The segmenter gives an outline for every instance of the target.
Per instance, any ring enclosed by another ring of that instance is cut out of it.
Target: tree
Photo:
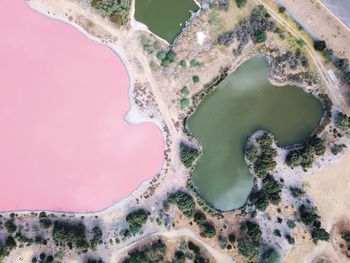
[[[57,243],[67,245],[73,248],[73,247],[84,250],[88,248],[88,244],[86,240],[85,225],[81,222],[72,222],[65,220],[58,220],[54,222],[54,223],[52,231],[52,239]]]
[[[335,66],[339,69],[343,71],[347,69],[349,65],[349,63],[348,59],[344,58],[340,58],[342,59],[338,59],[335,63]]]
[[[14,219],[10,218],[12,219],[7,220],[4,225],[6,229],[9,234],[13,234],[15,231],[16,233],[17,227],[15,223],[14,224]]]
[[[281,262],[281,258],[277,251],[276,250],[272,248],[270,248],[263,254],[262,258],[262,262],[267,263],[279,263]]]
[[[237,7],[239,7],[240,8],[245,6],[247,2],[247,0],[235,0]]]
[[[161,50],[157,53],[157,57],[160,61],[161,60],[165,59],[166,55],[166,53],[162,50]]]
[[[314,42],[314,46],[315,50],[319,51],[323,51],[326,47],[326,42],[322,40],[315,40]]]
[[[248,239],[240,239],[238,242],[238,250],[239,254],[243,256],[246,259],[250,261],[254,261],[255,262],[258,257],[259,253],[259,248],[254,244],[252,240]]]
[[[195,212],[195,203],[192,196],[189,194],[185,192],[181,191],[177,191],[168,195],[167,202],[170,204],[176,204],[177,206],[184,215],[189,218],[193,216]]]
[[[265,31],[259,31],[258,33],[257,31],[256,38],[256,43],[260,44],[261,43],[265,42],[267,37],[266,38],[266,34]]]
[[[126,220],[129,225],[129,231],[133,234],[135,234],[139,232],[144,224],[147,222],[148,218],[148,214],[146,210],[142,209],[138,209],[131,212],[126,216]]]
[[[193,83],[198,83],[200,80],[199,76],[197,75],[193,76],[192,79]]]
[[[329,241],[330,237],[330,235],[325,229],[321,228],[318,228],[318,227],[314,229],[313,230],[311,234],[314,241],[317,242],[319,240],[325,241]]]
[[[286,8],[283,6],[279,6],[279,13],[285,13],[286,12]]]
[[[245,156],[249,162],[255,163],[257,161],[258,157],[258,149],[253,145],[250,146],[245,149]]]
[[[180,154],[181,160],[185,167],[187,168],[191,167],[194,162],[198,157],[200,153],[198,149],[192,147],[182,142],[181,141],[180,148]]]
[[[337,112],[339,113],[336,116],[335,123],[335,127],[341,129],[341,130],[345,130],[349,129],[350,125],[350,121],[348,116],[345,114],[341,112]]]

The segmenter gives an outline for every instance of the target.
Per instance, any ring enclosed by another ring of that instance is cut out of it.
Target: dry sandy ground
[[[311,197],[315,204],[319,208],[321,215],[323,224],[328,231],[332,230],[332,226],[338,222],[341,218],[345,217],[350,218],[350,152],[348,152],[340,161],[320,172],[307,177],[304,181],[305,188],[307,192]],[[291,251],[286,258],[286,262],[315,262],[322,257],[327,257],[332,260],[329,262],[350,262],[334,250],[332,243],[320,242],[317,247],[310,241],[305,240],[297,244]]]
[[[317,0],[309,0],[305,1],[295,0],[279,0],[287,9],[287,11],[311,33],[315,36],[324,39],[335,52],[340,56],[350,58],[349,39],[350,35],[350,31],[344,26],[341,23],[336,17]],[[324,12],[319,12],[322,10]]]

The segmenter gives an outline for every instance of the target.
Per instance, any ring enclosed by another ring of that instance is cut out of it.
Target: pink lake
[[[24,0],[0,0],[0,176],[1,180],[0,203],[0,210],[49,210],[82,212],[100,210],[129,195],[144,181],[154,176],[161,168],[163,161],[164,143],[159,128],[153,124],[149,123],[134,126],[127,123],[124,118],[130,107],[128,99],[128,78],[127,73],[120,59],[107,47],[91,41],[72,27],[61,22],[50,19],[30,9]]]

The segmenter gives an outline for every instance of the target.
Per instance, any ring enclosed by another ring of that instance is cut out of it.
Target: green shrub
[[[247,2],[247,0],[235,0],[237,7],[239,7],[240,8],[245,6]]]
[[[39,220],[39,224],[41,228],[46,229],[50,228],[52,226],[52,222],[51,219],[47,218],[40,218]]]
[[[181,191],[177,191],[177,192],[172,193],[168,196],[167,201],[170,204],[175,204],[184,215],[189,218],[193,216],[195,212],[195,203],[193,197],[189,194],[185,192]]]
[[[245,156],[249,162],[255,163],[258,159],[258,149],[253,145],[250,146],[245,149]]]
[[[317,214],[317,209],[318,208],[314,207],[310,209],[306,208],[306,206],[305,205],[301,205],[299,208],[299,212],[301,220],[305,225],[311,225],[315,222],[314,221],[318,220],[319,216]]]
[[[105,17],[109,17],[110,21],[115,24],[119,26],[123,26],[123,25],[127,24],[129,17],[129,13],[131,5],[131,1],[129,0],[92,0],[91,3],[91,7],[95,8],[97,10]]]
[[[187,68],[187,64],[186,59],[185,61],[184,59],[180,61],[179,64],[182,68]]]
[[[174,62],[176,57],[176,53],[174,51],[170,50],[165,54],[165,57],[161,60],[161,64],[163,67],[167,67]]]
[[[294,245],[295,244],[295,240],[291,235],[287,234],[286,236],[285,234],[285,237],[287,240],[289,244]]]
[[[93,250],[94,249],[98,246],[96,245],[102,244],[103,240],[102,239],[103,233],[101,229],[97,226],[95,226],[92,230],[92,235],[93,235],[91,240],[90,241],[90,246]]]
[[[15,231],[16,233],[17,227],[15,223],[14,224],[14,219],[12,218],[10,219],[6,221],[5,221],[4,225],[6,229],[9,234],[13,234]]]
[[[196,59],[192,59],[190,62],[191,67],[195,67],[199,65],[200,64]]]
[[[216,231],[215,228],[212,223],[209,223],[208,221],[206,222],[200,226],[201,230],[201,233],[200,234],[202,237],[211,238],[216,235]]]
[[[142,209],[138,209],[131,212],[126,216],[126,220],[129,226],[129,231],[133,234],[139,233],[144,223],[145,225],[148,219],[148,213],[146,210]]]
[[[333,57],[334,53],[332,49],[328,48],[326,48],[323,50],[323,54],[324,58],[328,61],[331,61]]]
[[[187,86],[185,86],[181,89],[181,93],[185,96],[187,96],[191,93],[190,92]]]
[[[311,234],[314,241],[316,242],[320,240],[325,241],[329,241],[330,237],[330,235],[325,229],[321,228],[317,228],[319,227],[313,229]]]
[[[349,63],[348,59],[344,58],[340,58],[342,59],[338,59],[335,63],[335,66],[339,69],[343,71],[344,71],[348,68],[349,64]]]
[[[167,247],[163,241],[159,239],[151,243],[139,248],[134,249],[128,252],[128,254],[126,258],[122,261],[120,262],[125,263],[149,263],[164,262],[164,259],[167,253]]]
[[[255,262],[257,259],[259,255],[259,249],[253,241],[249,239],[240,239],[238,242],[238,250],[239,254],[243,256],[246,260]]]
[[[350,125],[350,121],[349,117],[345,114],[341,112],[338,112],[335,119],[335,127],[341,129],[341,130],[345,130],[349,129]]]
[[[196,75],[192,77],[193,84],[194,83],[198,83],[200,80],[199,76]]]
[[[326,47],[326,42],[322,40],[318,40],[314,41],[314,46],[315,50],[319,51],[323,51],[327,46]]]
[[[285,13],[286,12],[286,8],[283,6],[279,6],[279,13]]]
[[[70,247],[74,247],[80,249],[85,249],[89,246],[86,240],[86,235],[85,231],[86,229],[84,224],[80,222],[79,223],[66,221],[67,220],[59,220],[54,222],[52,232],[52,237],[55,242],[59,244],[62,244],[67,245]]]
[[[160,60],[162,60],[166,58],[166,53],[164,51],[160,50],[157,54],[157,58]]]
[[[189,107],[190,102],[189,99],[185,98],[181,98],[183,99],[180,99],[180,105],[181,109],[185,109],[185,108]]]
[[[194,213],[194,220],[196,224],[200,225],[204,224],[207,220],[206,221],[206,217],[204,213],[198,210]]]
[[[343,152],[344,148],[346,148],[346,145],[344,144],[336,144],[332,146],[331,149],[332,154],[337,155],[342,152]]]
[[[342,237],[346,242],[350,244],[350,231],[345,231],[342,235]]]
[[[255,40],[257,41],[255,42],[259,44],[265,42],[267,38],[265,31],[261,31],[257,32]]]
[[[180,147],[180,154],[181,160],[185,167],[189,168],[190,167],[191,167],[194,162],[198,157],[200,153],[199,150],[192,147],[186,144],[181,142]]]
[[[294,229],[296,226],[295,222],[293,221],[295,220],[289,220],[287,221],[287,225],[290,229]]]
[[[276,237],[281,237],[282,236],[280,230],[278,229],[274,229],[273,231],[273,235],[278,236]]]
[[[280,263],[281,261],[281,257],[277,251],[271,248],[266,251],[265,252],[262,257],[262,262],[265,263]]]

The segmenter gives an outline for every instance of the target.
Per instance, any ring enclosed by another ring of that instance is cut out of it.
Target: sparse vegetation
[[[141,35],[140,40],[141,45],[146,53],[151,54],[155,51],[160,48],[160,43],[157,41],[153,41],[145,35]]]
[[[208,221],[207,221],[206,217],[204,213],[198,210],[194,213],[194,220],[196,224],[200,227],[201,231],[200,235],[203,237],[210,238],[216,235],[216,231],[214,226],[213,225],[213,224]]]
[[[350,127],[350,117],[345,114],[341,112],[338,112],[335,119],[335,127],[341,130],[348,130]]]

